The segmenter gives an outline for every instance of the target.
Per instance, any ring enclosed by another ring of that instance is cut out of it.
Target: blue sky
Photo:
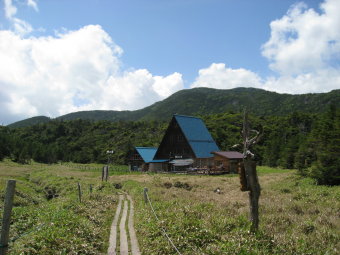
[[[324,92],[340,88],[340,41],[339,0],[316,1],[270,0],[114,0],[2,0],[0,16],[0,41],[7,42],[0,45],[0,58],[13,64],[13,68],[0,64],[0,97],[4,98],[0,112],[0,122],[7,123],[35,115],[45,115],[53,117],[73,111],[98,109],[115,110],[138,109],[163,99],[180,89],[204,86],[213,88],[228,89],[241,86],[261,88],[282,93],[295,93]]]
[[[193,82],[199,69],[206,67],[213,63],[226,63],[233,68],[245,68],[266,75],[271,72],[268,66],[268,62],[261,54],[261,47],[270,37],[270,22],[283,16],[291,6],[297,2],[292,0],[162,0],[69,0],[49,0],[45,1],[37,1],[39,8],[38,14],[32,8],[22,6],[17,16],[27,21],[35,28],[45,28],[45,33],[35,33],[41,35],[47,34],[54,35],[55,31],[64,28],[68,30],[76,30],[90,24],[99,24],[124,51],[121,59],[125,68],[145,68],[155,75],[167,75],[174,72],[181,72],[188,83]],[[306,2],[308,6],[317,9],[322,1],[310,0]]]

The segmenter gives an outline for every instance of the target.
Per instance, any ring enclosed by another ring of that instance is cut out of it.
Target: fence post
[[[82,202],[81,199],[82,194],[81,193],[81,187],[79,181],[78,183],[78,190],[79,202],[81,203]]]
[[[102,181],[104,181],[105,171],[105,166],[103,166],[102,169]]]
[[[145,187],[144,190],[144,200],[146,204],[147,202],[147,196],[148,188]]]
[[[92,188],[93,190],[92,185],[91,183],[89,187],[90,193],[91,195],[92,193]]]
[[[109,172],[109,167],[107,164],[105,167],[105,179],[107,183]]]
[[[4,204],[4,209],[2,222],[2,226],[0,242],[0,255],[5,255],[7,252],[9,235],[10,223],[11,213],[12,211],[13,201],[15,190],[16,181],[14,180],[8,180],[7,185]]]

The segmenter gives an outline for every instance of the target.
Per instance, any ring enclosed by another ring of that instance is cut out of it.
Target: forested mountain
[[[334,90],[328,93],[308,94],[299,95],[281,94],[253,88],[238,88],[226,90],[213,89],[209,88],[195,88],[179,91],[164,100],[142,109],[134,111],[85,111],[72,113],[58,117],[59,120],[68,120],[83,119],[96,121],[100,120],[117,121],[121,120],[126,121],[153,120],[167,120],[175,113],[179,114],[200,116],[226,112],[226,111],[241,112],[246,106],[252,114],[259,116],[282,116],[296,111],[308,113],[314,113],[325,112],[328,107],[332,104],[340,108],[340,90]],[[14,127],[27,126],[32,124],[32,118],[8,125]],[[46,117],[36,117],[44,122],[49,118]]]
[[[15,128],[22,127],[24,127],[31,126],[37,124],[49,122],[51,119],[45,116],[37,116],[35,117],[30,118],[20,121],[16,122],[8,126]]]

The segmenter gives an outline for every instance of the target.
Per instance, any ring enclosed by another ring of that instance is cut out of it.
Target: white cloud
[[[147,70],[143,69],[128,71],[121,70],[120,57],[124,52],[99,25],[89,25],[75,31],[68,31],[64,29],[60,32],[56,32],[55,36],[23,38],[23,35],[32,32],[32,27],[28,23],[15,17],[17,9],[11,0],[5,0],[5,10],[6,16],[12,24],[14,31],[6,30],[0,30],[0,97],[0,123],[7,123],[24,118],[39,115],[45,115],[55,117],[74,111],[99,109],[106,110],[134,110],[147,106],[168,96],[184,87],[181,74],[176,73],[166,76],[154,76]],[[28,0],[27,5],[38,11],[38,6],[34,0]]]
[[[295,76],[281,76],[277,78],[269,77],[264,84],[262,88],[267,90],[274,91],[281,93],[300,94],[309,93],[313,93],[328,92],[335,89],[340,89],[340,74],[339,70],[335,69],[331,69],[327,70],[321,70],[311,73],[305,73]]]
[[[183,85],[182,74],[176,72],[166,77],[159,76],[155,76],[154,78],[154,82],[152,87],[156,92],[159,95],[164,98],[169,96],[172,94],[176,91],[183,89]]]
[[[22,36],[30,33],[34,30],[33,29],[31,25],[25,21],[15,17],[17,13],[17,9],[13,4],[12,0],[4,0],[4,9],[6,18],[10,21],[13,27],[14,31],[18,34]],[[32,0],[28,0],[27,5],[33,7],[37,12],[37,7],[36,3]]]
[[[262,53],[270,62],[270,68],[276,72],[279,76],[261,78],[255,73],[249,70],[226,68],[224,63],[214,64],[205,69],[201,69],[197,78],[191,87],[200,87],[200,86],[224,89],[228,89],[238,87],[255,87],[282,93],[292,93],[296,94],[314,92],[327,92],[331,90],[340,88],[340,67],[339,63],[340,57],[340,0],[327,0],[320,5],[321,14],[312,9],[308,9],[306,4],[302,3],[294,4],[282,18],[271,22],[271,37],[262,47]]]
[[[133,110],[142,108],[168,96],[177,91],[184,88],[181,75],[175,73],[166,77],[158,76],[154,76],[145,69],[140,69],[133,71],[124,73],[122,76],[111,76],[107,82],[107,91],[103,95],[103,103],[100,108],[113,107],[120,110],[130,109]]]
[[[6,18],[11,19],[12,19],[17,12],[17,8],[12,4],[12,0],[4,0],[4,6],[5,14]]]
[[[340,0],[327,0],[320,5],[321,13],[318,13],[312,9],[308,9],[306,5],[301,3],[295,5],[280,19],[271,22],[271,38],[263,45],[262,54],[269,59],[271,68],[281,75],[277,78],[268,78],[263,88],[279,92],[292,93],[325,92],[340,88],[340,68],[339,64],[340,56]]]
[[[289,10],[285,16],[280,19],[274,21],[270,23],[271,31],[271,36],[268,42],[263,45],[262,54],[271,61],[270,67],[276,71],[283,75],[298,75],[302,73],[308,73],[317,71],[321,69],[327,69],[335,59],[340,60],[340,0],[327,0],[320,6],[322,13],[318,13],[312,9],[307,9],[306,5],[301,3],[295,5]]]
[[[38,11],[38,7],[36,2],[33,0],[27,0],[27,4],[30,8],[31,7],[36,11]]]
[[[196,80],[190,87],[208,87],[220,89],[229,89],[239,87],[261,87],[261,81],[260,77],[256,74],[248,70],[242,68],[238,69],[234,69],[228,68],[222,63],[213,63],[210,67],[203,69],[199,70],[199,75]]]
[[[114,43],[108,34],[99,26],[89,25],[78,30],[61,33],[55,36],[22,38],[17,34],[10,31],[0,31],[0,84],[2,95],[6,95],[7,100],[0,102],[0,107],[7,110],[9,116],[28,117],[38,115],[45,115],[53,117],[74,111],[100,109],[132,110],[142,108],[166,97],[178,90],[183,89],[183,82],[180,74],[175,73],[165,77],[161,76],[154,76],[148,71],[143,69],[126,72],[121,70],[120,56],[123,50]],[[0,122],[7,122],[11,119],[2,112]]]

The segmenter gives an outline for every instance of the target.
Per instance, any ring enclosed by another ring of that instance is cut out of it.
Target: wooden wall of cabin
[[[238,173],[239,171],[240,163],[242,163],[242,159],[231,159],[233,160],[229,160],[229,167],[230,173]]]
[[[214,159],[212,158],[195,158],[194,160],[193,167],[195,168],[206,169],[210,169],[214,167]]]
[[[214,155],[214,168],[217,170],[228,172],[230,172],[230,164],[229,159],[228,159],[224,157],[222,157],[218,155]]]
[[[242,159],[229,159],[218,155],[214,155],[214,168],[217,170],[225,171],[231,173],[238,173],[239,169],[239,164],[242,164]]]
[[[160,172],[169,171],[169,167],[168,163],[150,163],[149,166],[149,171],[152,172]]]
[[[139,160],[131,160],[129,163],[129,167],[130,171],[147,171],[148,169],[148,165],[150,165],[143,162],[145,161]]]
[[[164,159],[185,158],[191,158],[195,157],[195,156],[182,131],[177,123],[175,119],[172,119],[171,123],[170,123],[165,135],[158,149],[154,158],[157,159]]]

